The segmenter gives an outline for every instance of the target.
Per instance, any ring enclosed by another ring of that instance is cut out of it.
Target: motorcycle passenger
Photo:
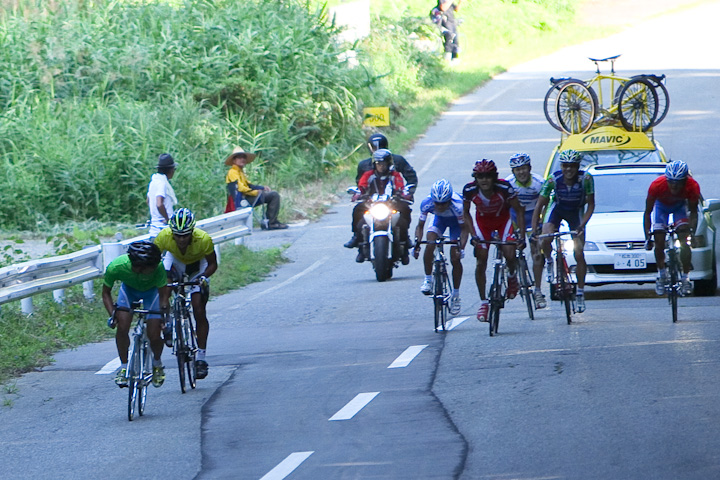
[[[526,153],[517,153],[511,157],[509,162],[512,172],[505,180],[509,182],[518,193],[518,199],[525,209],[524,219],[526,228],[532,227],[532,218],[544,180],[538,175],[531,172],[531,157]],[[531,235],[530,240],[530,248],[533,261],[533,274],[535,282],[534,298],[537,309],[544,309],[547,305],[545,297],[541,291],[541,282],[544,263],[544,258],[535,239]],[[510,211],[513,221],[517,225],[517,215],[514,209]]]
[[[132,320],[131,304],[142,299],[145,309],[156,311],[169,311],[169,291],[166,274],[161,261],[161,252],[156,245],[148,241],[137,241],[129,245],[127,254],[121,255],[110,262],[105,272],[102,290],[103,305],[111,316],[109,326],[116,327],[116,345],[121,364],[116,374],[115,383],[121,387],[127,387],[127,378],[128,350],[130,345],[129,332]],[[159,387],[164,383],[165,375],[161,357],[163,349],[163,340],[161,336],[161,315],[149,314],[147,318],[147,333],[153,355],[153,373],[152,382],[154,387]],[[112,291],[114,285],[118,280],[121,284],[118,292],[117,303],[113,302]]]
[[[163,261],[168,279],[181,278],[183,274],[187,274],[191,281],[199,280],[200,285],[192,286],[190,290],[193,314],[195,318],[198,347],[196,366],[196,377],[201,380],[208,375],[208,364],[206,360],[206,353],[209,324],[206,313],[206,306],[209,296],[209,277],[217,270],[218,264],[213,242],[209,234],[195,226],[196,222],[193,214],[188,208],[179,208],[171,217],[167,227],[161,231],[155,239],[155,243],[163,252],[167,252]]]
[[[537,202],[532,222],[532,232],[536,231],[542,217],[550,203],[550,198],[554,193],[554,199],[542,229],[543,234],[557,232],[562,220],[567,222],[571,231],[578,231],[573,237],[574,243],[574,255],[576,262],[577,288],[577,295],[576,300],[578,314],[585,311],[584,287],[587,267],[584,255],[585,234],[584,229],[593,214],[595,206],[594,183],[592,176],[588,173],[579,169],[581,158],[581,154],[574,150],[564,150],[558,155],[561,169],[553,173],[544,183]],[[552,246],[552,238],[548,237],[542,240],[541,247],[546,259],[547,277],[549,284],[553,279]],[[584,205],[588,206],[583,214]]]
[[[465,185],[463,192],[463,208],[465,219],[469,226],[474,224],[470,212],[471,205],[475,205],[476,235],[473,239],[474,251],[477,260],[475,275],[481,302],[476,318],[482,322],[488,321],[489,304],[486,295],[486,270],[490,244],[480,242],[484,240],[491,240],[494,232],[500,233],[498,240],[511,242],[517,240],[520,246],[524,248],[525,238],[524,210],[518,199],[517,192],[507,181],[498,179],[498,169],[492,160],[483,159],[476,162],[473,169],[474,181]],[[504,245],[501,247],[508,267],[507,298],[512,299],[517,295],[519,288],[516,272],[516,245]],[[517,212],[517,233],[515,233],[510,213],[511,208]]]
[[[650,234],[654,237],[655,249],[654,253],[658,272],[656,283],[656,293],[661,296],[665,291],[665,285],[668,281],[665,263],[665,232],[667,228],[670,214],[672,214],[674,223],[677,229],[677,235],[680,242],[680,257],[682,265],[682,287],[684,295],[689,295],[692,290],[692,285],[689,279],[689,272],[691,268],[691,250],[687,239],[688,235],[693,236],[697,226],[700,191],[699,184],[690,176],[687,164],[679,159],[667,164],[664,175],[654,180],[649,187],[647,196],[643,222],[646,235],[646,249],[650,249]],[[651,213],[653,213],[653,220],[651,224]]]
[[[440,179],[432,185],[430,194],[421,202],[419,222],[415,231],[415,239],[421,239],[428,214],[434,214],[433,224],[428,229],[426,241],[432,242],[443,235],[445,231],[449,229],[449,239],[454,240],[460,240],[460,246],[451,246],[450,253],[452,268],[453,289],[450,301],[450,314],[457,315],[461,309],[461,303],[459,291],[463,272],[461,260],[464,256],[464,250],[468,236],[468,230],[464,221],[462,197],[454,191],[450,183],[445,179]],[[426,246],[423,258],[425,278],[421,287],[421,292],[426,295],[430,295],[432,291],[432,264],[436,246],[431,243]],[[417,260],[419,256],[420,246],[417,242],[412,254]]]
[[[369,136],[367,143],[371,156],[359,162],[357,166],[356,184],[358,184],[364,173],[373,170],[373,161],[372,154],[379,149],[388,149],[388,141],[386,137],[378,132]],[[416,172],[403,156],[392,153],[392,160],[393,168],[402,175],[408,188],[408,194],[413,195],[416,189],[418,180]],[[361,233],[357,229],[361,222],[362,217],[364,210],[364,203],[357,203],[353,209],[352,220],[351,226],[353,234],[350,240],[343,245],[347,248],[357,248],[361,241]],[[408,213],[412,212],[408,205]]]
[[[392,196],[392,206],[399,212],[400,216],[397,226],[399,233],[399,240],[403,246],[401,261],[403,265],[409,264],[408,245],[408,230],[410,223],[410,209],[407,202],[412,196],[404,193],[404,181],[402,175],[393,169],[393,163],[392,153],[386,149],[378,149],[373,154],[373,169],[364,173],[357,184],[360,190],[360,196],[368,198],[374,194],[387,195]],[[367,257],[366,253],[361,246],[356,261],[361,264]],[[357,226],[357,231],[361,231],[365,219],[361,216]]]

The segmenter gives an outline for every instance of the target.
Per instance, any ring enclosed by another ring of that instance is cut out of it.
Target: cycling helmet
[[[161,260],[161,252],[158,246],[149,241],[138,241],[130,244],[128,248],[128,254],[130,261],[133,266],[157,266]]]
[[[452,185],[445,179],[440,179],[432,185],[430,194],[433,202],[440,203],[444,203],[450,201],[453,193]]]
[[[373,152],[379,149],[388,149],[388,142],[387,138],[383,135],[379,133],[376,133],[369,136],[367,141],[368,145],[372,153]]]
[[[498,170],[493,160],[482,159],[475,162],[473,170],[473,176],[476,176],[478,174],[494,174],[496,177],[498,174]]]
[[[389,167],[393,164],[392,153],[387,149],[381,149],[376,150],[373,154],[372,159],[373,164],[380,162],[387,162]]]
[[[686,163],[679,160],[675,160],[667,164],[665,171],[665,175],[668,180],[675,181],[680,181],[686,179],[688,175],[688,167]]]
[[[168,222],[168,225],[172,231],[173,234],[184,235],[191,233],[194,228],[196,223],[194,215],[188,208],[181,208],[174,212]]]
[[[569,149],[570,150],[565,150],[560,153],[558,158],[560,163],[580,163],[581,159],[581,154],[575,150]]]
[[[526,153],[517,153],[511,157],[509,163],[511,168],[515,168],[530,164],[531,162],[530,156]]]

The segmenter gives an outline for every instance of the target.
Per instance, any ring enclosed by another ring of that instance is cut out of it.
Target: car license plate
[[[646,262],[645,253],[614,253],[614,269],[618,270],[633,269],[646,269]]]

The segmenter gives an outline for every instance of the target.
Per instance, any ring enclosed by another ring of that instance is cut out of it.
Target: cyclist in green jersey
[[[132,303],[142,299],[145,309],[156,311],[169,311],[169,299],[170,291],[167,285],[166,273],[161,260],[161,253],[158,247],[151,242],[139,241],[129,245],[127,254],[119,256],[111,262],[106,269],[102,291],[103,304],[110,315],[109,326],[116,327],[116,345],[121,364],[115,379],[116,384],[121,387],[127,387],[126,373],[128,360],[128,350],[130,345],[129,332],[132,320]],[[153,355],[153,375],[152,382],[155,387],[159,387],[164,383],[165,376],[161,358],[163,347],[163,340],[161,336],[162,316],[150,313],[147,318],[147,331]],[[113,302],[112,289],[116,281],[121,281],[117,302]]]

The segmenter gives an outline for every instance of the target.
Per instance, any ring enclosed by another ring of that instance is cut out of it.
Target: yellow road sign
[[[363,109],[363,124],[367,126],[390,126],[389,107],[369,107]]]

